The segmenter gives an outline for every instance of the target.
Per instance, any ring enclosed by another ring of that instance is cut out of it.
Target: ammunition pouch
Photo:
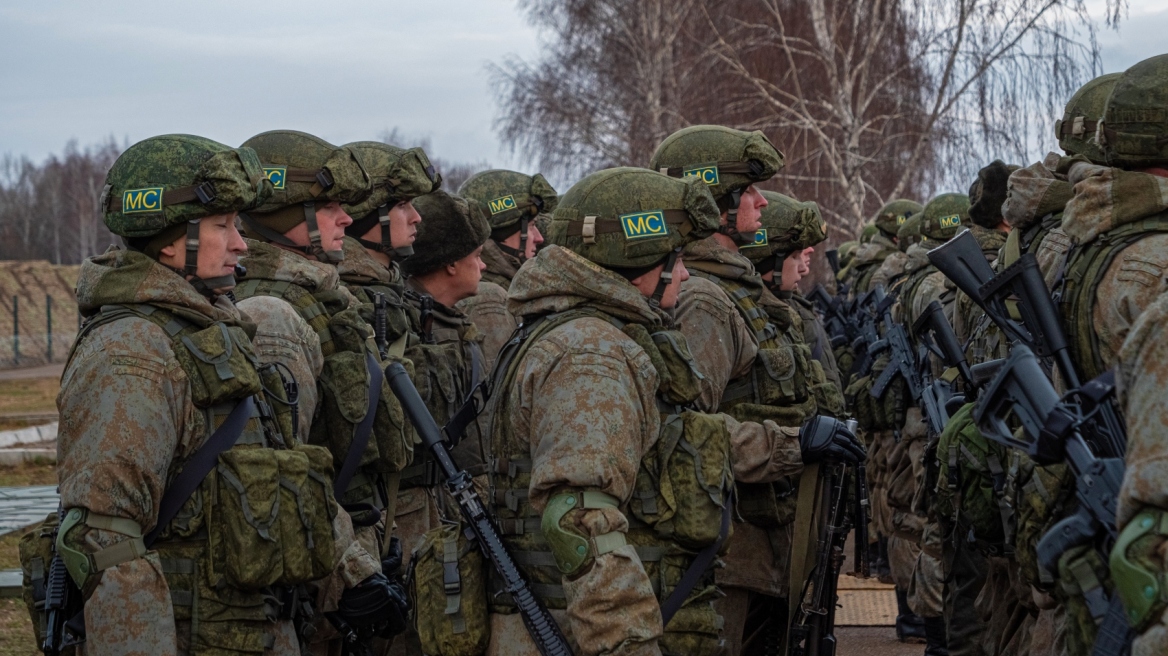
[[[412,554],[411,591],[414,613],[414,626],[418,634],[423,652],[432,656],[477,656],[486,652],[490,635],[487,605],[486,571],[489,566],[484,561],[478,547],[469,541],[457,522],[441,526],[426,533],[420,547]]]
[[[1168,513],[1157,509],[1146,508],[1130,520],[1120,533],[1110,556],[1110,571],[1116,590],[1123,602],[1129,624],[1141,632],[1151,623],[1159,620],[1168,603],[1168,572],[1165,571],[1160,549],[1168,535]]]
[[[1092,544],[1070,548],[1059,558],[1056,591],[1065,605],[1067,617],[1066,652],[1075,655],[1091,653],[1100,625],[1107,613],[1109,602],[1110,579],[1107,565]]]
[[[939,515],[946,518],[963,533],[957,538],[974,543],[986,555],[1001,555],[1014,549],[1014,516],[1013,509],[1005,492],[1007,475],[1002,463],[1006,457],[1005,448],[982,436],[973,417],[974,404],[966,404],[950,420],[939,438],[937,452],[939,463],[936,509]]]

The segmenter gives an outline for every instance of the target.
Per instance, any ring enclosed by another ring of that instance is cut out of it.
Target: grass
[[[59,391],[59,380],[54,378],[0,381],[0,415],[29,413],[52,412],[56,410],[56,397]]]
[[[37,647],[30,617],[24,603],[19,599],[0,599],[0,656],[33,656],[41,653]]]
[[[44,462],[33,462],[14,467],[6,467],[0,466],[0,487],[12,487],[42,485],[54,485],[58,483],[55,464]]]

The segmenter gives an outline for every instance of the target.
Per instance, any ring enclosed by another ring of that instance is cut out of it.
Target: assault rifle
[[[504,591],[511,595],[522,617],[525,626],[539,652],[544,656],[573,656],[563,634],[545,606],[534,594],[531,587],[501,538],[497,527],[485,508],[474,487],[471,474],[457,467],[450,455],[442,433],[401,364],[394,361],[385,369],[385,377],[393,393],[399,400],[406,415],[433,457],[448,490],[459,506],[464,522],[466,535],[473,540],[504,581]]]
[[[1017,344],[994,380],[984,391],[974,410],[974,418],[984,436],[1006,446],[1022,450],[1036,462],[1047,463],[1065,461],[1076,479],[1077,511],[1057,523],[1039,541],[1036,551],[1039,566],[1048,573],[1056,571],[1060,557],[1071,548],[1092,543],[1106,562],[1117,535],[1116,504],[1122,482],[1124,465],[1122,457],[1097,457],[1080,431],[1090,417],[1105,407],[1114,390],[1114,374],[1109,372],[1060,398],[1032,350],[1023,344]],[[1093,618],[1102,618],[1093,649],[1096,656],[1126,653],[1132,637],[1118,592],[1109,598],[1101,587],[1086,593],[1085,598]],[[1021,424],[1021,437],[1016,435],[1010,423]]]
[[[1040,357],[1052,359],[1070,390],[1081,387],[1080,378],[1071,358],[1058,313],[1033,254],[1025,253],[1013,264],[995,276],[972,234],[967,230],[927,255],[931,262],[977,303],[1011,340],[1023,344]],[[1126,445],[1126,431],[1110,399],[1097,410],[1082,428],[1086,438],[1101,456],[1122,458]]]
[[[387,318],[387,302],[384,293],[376,292],[373,294],[374,316],[374,321],[373,323],[375,342],[382,359],[383,360],[388,359]]]
[[[865,474],[863,463],[856,466],[833,462],[822,462],[816,492],[818,538],[815,559],[815,569],[804,585],[798,598],[799,605],[788,635],[787,653],[791,656],[835,656],[837,640],[834,635],[838,580],[844,559],[844,549],[848,533],[854,528],[857,532],[855,537],[857,550],[855,555],[857,572],[867,576],[867,555],[859,545],[867,543],[868,501]]]
[[[41,649],[47,656],[58,656],[65,648],[83,643],[85,635],[82,594],[70,575],[61,556],[55,552],[50,562],[45,590],[44,607],[46,617],[44,640]],[[58,509],[58,517],[64,519],[63,509]],[[56,542],[56,530],[52,539]]]
[[[831,341],[832,349],[852,342],[853,323],[845,309],[845,301],[841,294],[833,298],[820,283],[813,290],[808,297],[818,308],[824,319],[824,327]]]
[[[857,356],[851,372],[860,377],[866,376],[871,370],[875,357],[882,349],[873,350],[874,345],[880,342],[879,332],[877,326],[879,316],[874,309],[886,298],[882,285],[877,285],[875,289],[861,296],[854,305],[853,315],[857,324],[856,331],[857,335],[852,342],[852,349]]]

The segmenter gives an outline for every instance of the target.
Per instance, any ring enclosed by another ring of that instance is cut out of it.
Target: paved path
[[[64,363],[56,363],[35,367],[19,369],[0,370],[0,380],[20,380],[50,378],[60,378],[64,369]]]
[[[57,510],[59,501],[55,485],[43,486],[17,487],[0,488],[0,535],[12,532],[41,521],[50,513]]]

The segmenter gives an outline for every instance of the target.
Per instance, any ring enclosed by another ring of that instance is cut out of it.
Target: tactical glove
[[[816,462],[822,460],[831,460],[854,463],[862,461],[866,455],[864,447],[842,421],[817,414],[800,430],[799,439],[803,463]]]
[[[374,636],[390,637],[404,631],[407,625],[406,620],[409,610],[409,601],[403,586],[399,581],[393,580],[381,573],[369,577],[357,586],[343,591],[333,623],[339,627],[343,625],[362,638]]]

